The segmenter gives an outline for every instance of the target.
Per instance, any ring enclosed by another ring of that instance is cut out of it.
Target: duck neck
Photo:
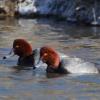
[[[19,57],[18,62],[17,64],[23,66],[33,66],[34,62],[34,58],[32,54],[31,55],[25,56],[23,56]]]
[[[66,70],[68,69],[65,69],[62,63],[63,62],[60,62],[58,67],[56,69],[51,66],[48,66],[46,70],[47,73],[53,73],[64,74],[68,74],[70,73]]]

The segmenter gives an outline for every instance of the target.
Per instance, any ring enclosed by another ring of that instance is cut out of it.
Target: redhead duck
[[[10,53],[9,54],[9,55],[3,57],[3,59],[9,58],[11,56],[13,55],[11,54],[19,56],[18,60],[17,65],[24,66],[33,66],[31,67],[35,68],[34,65],[35,61],[34,63],[34,51],[32,51],[32,47],[31,46],[26,40],[22,39],[15,39],[13,43],[13,47]]]
[[[66,74],[70,73],[83,74],[88,73],[86,74],[93,73],[99,73],[99,70],[94,66],[95,65],[89,62],[86,62],[82,60],[79,58],[74,57],[72,58],[68,56],[64,55],[61,54],[56,52],[53,48],[46,46],[43,47],[39,49],[41,50],[37,50],[40,52],[38,52],[39,56],[39,59],[37,64],[41,63],[39,62],[41,61],[47,64],[46,72],[53,73]]]

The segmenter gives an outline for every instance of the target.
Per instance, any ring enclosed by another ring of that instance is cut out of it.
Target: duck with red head
[[[39,53],[39,57],[40,55],[38,63],[41,61],[47,64],[47,67],[46,72],[53,73],[65,74],[72,73],[80,74],[84,74],[88,73],[86,74],[90,74],[97,73],[95,74],[99,73],[98,67],[97,69],[95,66],[95,65],[89,62],[86,62],[80,59],[81,58],[72,57],[72,58],[66,55],[61,56],[59,52],[58,54],[53,48],[47,46],[40,48]]]
[[[47,66],[46,72],[51,73],[55,73],[66,74],[70,73],[62,66],[62,64],[61,60],[58,54],[54,49],[47,46],[40,48],[40,57],[39,62],[41,60],[48,65]]]
[[[13,43],[13,47],[11,51],[9,56],[5,56],[4,59],[9,58],[7,57],[11,57],[10,56],[13,52],[15,56],[16,55],[19,56],[18,61],[18,63],[17,64],[21,66],[32,66],[33,68],[34,64],[34,52],[32,51],[32,47],[31,46],[26,40],[22,39],[15,39]],[[35,67],[34,66],[34,68],[35,68]]]

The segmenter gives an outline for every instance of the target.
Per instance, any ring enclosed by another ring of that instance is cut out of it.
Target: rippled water
[[[7,54],[12,46],[12,43],[14,39],[19,38],[24,38],[28,40],[32,45],[33,49],[45,45],[49,45],[61,52],[71,56],[75,56],[81,58],[85,60],[94,63],[99,69],[100,67],[100,28],[98,27],[81,26],[73,24],[66,23],[64,22],[60,22],[50,19],[39,19],[27,20],[23,19],[17,20],[11,19],[1,20],[0,22],[0,100],[100,100],[100,75],[75,75],[75,74],[60,76],[53,74],[55,75],[47,75],[43,69],[41,68],[36,69],[35,71],[31,70],[18,70],[14,69],[14,66],[16,66],[17,60],[17,56],[11,58],[6,60],[2,60],[2,57]]]

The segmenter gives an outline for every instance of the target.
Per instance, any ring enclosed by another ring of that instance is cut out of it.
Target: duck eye
[[[19,48],[21,46],[17,45],[16,44],[15,48]]]
[[[49,54],[45,53],[44,52],[44,56],[47,56]]]

